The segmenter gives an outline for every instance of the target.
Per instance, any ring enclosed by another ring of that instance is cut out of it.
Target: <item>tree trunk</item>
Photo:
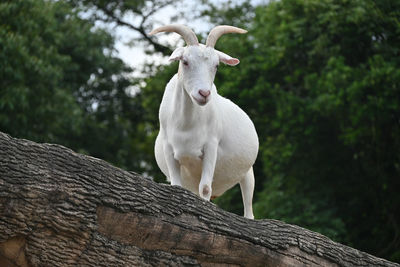
[[[12,138],[0,132],[0,266],[174,266],[305,266],[400,266],[349,247],[334,242],[324,236],[299,227],[274,220],[251,220],[223,211],[216,206],[179,187],[159,184],[135,174],[119,169],[99,159],[79,154],[59,145],[49,144],[39,144],[25,140]]]

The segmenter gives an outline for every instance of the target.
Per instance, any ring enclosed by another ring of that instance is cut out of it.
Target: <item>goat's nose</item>
[[[206,98],[206,97],[210,95],[211,91],[210,93],[210,90],[199,90],[199,94],[204,97]]]

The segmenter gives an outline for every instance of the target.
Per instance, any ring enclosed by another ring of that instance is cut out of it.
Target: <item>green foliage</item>
[[[62,41],[62,35],[57,32],[57,24],[54,18],[56,11],[54,6],[48,5],[43,6],[31,1],[12,1],[0,4],[0,56],[0,129],[18,136],[22,136],[36,140],[44,140],[55,141],[55,136],[69,130],[78,131],[81,123],[80,116],[80,111],[72,96],[65,92],[62,85],[63,73],[61,66],[69,63],[69,57],[58,53],[58,46]],[[61,121],[57,118],[67,118]]]
[[[146,163],[153,157],[140,154],[136,148],[145,136],[140,128],[142,110],[136,99],[132,98],[130,87],[133,82],[128,75],[133,71],[115,56],[114,37],[106,31],[96,27],[93,22],[78,17],[79,9],[75,10],[63,2],[52,2],[41,0],[23,1],[8,1],[0,3],[0,129],[14,136],[26,138],[37,141],[53,142],[62,144],[77,150],[109,161],[119,166],[138,171],[146,171]]]

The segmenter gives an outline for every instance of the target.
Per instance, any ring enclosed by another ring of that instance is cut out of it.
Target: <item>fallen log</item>
[[[320,234],[275,220],[249,220],[222,210],[212,203],[205,201],[188,191],[179,187],[156,183],[139,175],[119,169],[101,160],[76,153],[65,147],[53,144],[40,144],[26,140],[13,138],[0,132],[0,266],[199,266],[386,266],[400,266],[396,264],[335,242]]]

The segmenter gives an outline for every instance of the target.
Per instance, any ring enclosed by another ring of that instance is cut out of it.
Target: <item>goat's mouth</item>
[[[198,105],[203,106],[207,104],[210,98],[211,97],[203,97],[201,96],[197,97],[193,96],[193,98]]]

